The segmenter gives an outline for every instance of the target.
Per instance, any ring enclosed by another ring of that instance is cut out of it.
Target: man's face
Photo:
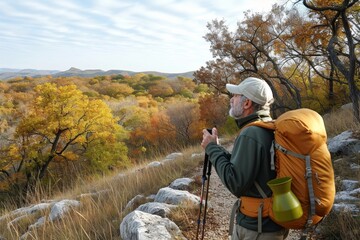
[[[230,100],[230,106],[229,115],[234,118],[237,119],[243,117],[244,110],[243,105],[243,104],[246,99],[247,98],[242,95],[236,94],[234,94],[232,98]]]

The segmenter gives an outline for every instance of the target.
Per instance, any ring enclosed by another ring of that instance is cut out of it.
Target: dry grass
[[[196,235],[196,231],[194,231],[196,228],[199,209],[199,208],[193,205],[181,205],[172,211],[169,217],[172,221],[174,221],[181,230],[184,236],[188,239],[195,239]]]
[[[219,227],[214,213],[214,208],[208,208],[205,220],[205,230],[204,227],[204,209],[203,207],[201,215],[199,220],[199,206],[193,206],[195,205],[187,206],[186,204],[176,208],[176,209],[170,213],[172,214],[168,217],[177,224],[181,230],[184,236],[188,239],[196,239],[201,237],[204,230],[204,237],[206,234],[206,229],[215,229]]]
[[[327,132],[328,137],[334,137],[334,136],[339,134],[344,131],[349,130],[355,131],[356,132],[360,131],[360,125],[359,123],[354,121],[352,110],[346,109],[339,109],[331,113],[324,116],[324,120]]]
[[[333,240],[338,240],[340,239],[345,240],[349,240],[360,239],[360,228],[359,230],[360,222],[360,217],[356,217],[352,216],[350,212],[346,212],[336,213],[333,210],[323,221],[320,225],[321,226],[320,230],[322,234],[322,239]]]
[[[168,185],[177,178],[186,176],[195,168],[199,165],[201,159],[191,159],[191,154],[195,152],[201,152],[200,148],[191,148],[183,151],[184,158],[170,161],[160,167],[145,168],[144,166],[137,166],[137,170],[130,170],[124,173],[127,177],[122,177],[118,174],[100,179],[95,179],[86,183],[83,181],[70,191],[54,197],[56,199],[78,199],[81,203],[81,207],[73,210],[65,216],[62,220],[53,222],[48,222],[42,226],[31,231],[26,239],[48,240],[51,239],[57,240],[80,239],[105,239],[103,240],[119,239],[119,227],[123,217],[127,214],[124,210],[127,203],[135,196],[141,194],[145,195],[156,194],[159,189]],[[4,224],[0,225],[0,235],[7,239],[18,239],[27,231],[26,227],[31,223],[34,223],[39,216],[31,216],[31,217],[15,224],[9,228]],[[103,194],[95,196],[79,197],[81,193],[98,192],[103,190]],[[9,222],[13,219],[9,218],[2,222]],[[6,211],[1,214],[6,215]]]

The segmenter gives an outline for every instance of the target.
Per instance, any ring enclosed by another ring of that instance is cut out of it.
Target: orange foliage
[[[204,122],[207,128],[215,127],[222,127],[225,123],[228,115],[229,105],[229,99],[226,95],[221,95],[217,96],[213,94],[209,94],[199,98],[200,119]]]

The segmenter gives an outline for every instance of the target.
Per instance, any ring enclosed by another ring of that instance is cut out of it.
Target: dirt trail
[[[229,220],[230,218],[231,210],[235,201],[236,201],[236,197],[231,194],[222,183],[216,173],[214,168],[210,177],[210,181],[208,202],[207,221],[205,225],[205,232],[204,239],[213,240],[224,240],[228,239]],[[290,231],[289,235],[285,240],[292,240],[299,239],[299,233],[295,231]],[[197,171],[196,176],[199,177],[198,175],[202,175],[202,169],[199,168]]]

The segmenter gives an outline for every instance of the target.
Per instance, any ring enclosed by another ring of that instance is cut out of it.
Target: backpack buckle
[[[306,180],[307,178],[311,178],[312,174],[312,170],[311,167],[306,167],[305,176]]]

